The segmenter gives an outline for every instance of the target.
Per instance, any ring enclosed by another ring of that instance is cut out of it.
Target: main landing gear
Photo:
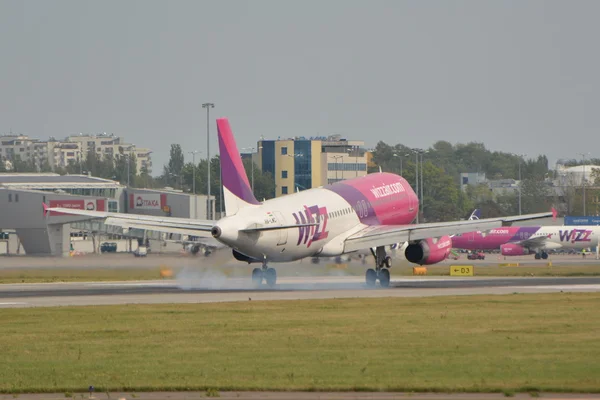
[[[368,269],[366,272],[366,283],[368,287],[374,287],[378,279],[381,287],[389,287],[390,281],[390,277],[389,268],[391,268],[391,257],[386,255],[385,247],[381,246],[374,249],[376,250],[370,249],[375,259],[375,269]]]
[[[277,274],[275,269],[267,266],[266,262],[264,262],[262,268],[254,268],[252,272],[252,281],[255,286],[260,286],[264,278],[266,284],[270,287],[274,287],[276,283],[277,279]]]
[[[548,258],[548,254],[544,251],[540,252],[537,252],[534,257],[535,257],[536,260],[543,259],[545,259],[544,260]]]

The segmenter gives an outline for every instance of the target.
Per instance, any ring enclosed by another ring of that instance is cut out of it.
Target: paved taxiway
[[[480,277],[462,278],[440,277],[411,277],[393,280],[390,288],[384,289],[378,288],[370,289],[365,287],[363,278],[355,277],[315,277],[309,278],[299,277],[281,278],[274,289],[253,288],[249,279],[217,278],[210,279],[125,282],[110,282],[23,284],[6,284],[0,286],[0,308],[13,307],[74,306],[131,304],[191,303],[286,300],[346,298],[415,297],[459,295],[558,292],[593,292],[600,291],[600,277],[554,278],[486,278]]]

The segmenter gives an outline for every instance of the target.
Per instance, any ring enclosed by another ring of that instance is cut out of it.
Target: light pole
[[[423,164],[423,155],[429,151],[427,150],[424,151],[420,150],[420,157],[421,159],[420,164],[421,162],[420,171],[420,196],[421,198],[420,207],[424,212],[424,198],[423,191],[424,187],[423,176],[423,169],[424,171]]]
[[[355,161],[355,176],[358,177],[358,164],[359,150],[359,146],[355,145],[353,145],[352,148],[347,149],[348,155],[351,156],[353,151],[354,151]]]
[[[195,172],[196,166],[195,159],[195,155],[199,153],[199,151],[195,150],[193,151],[189,151],[188,153],[192,154],[193,163],[192,176],[193,174],[192,188],[194,199],[194,208],[193,219],[197,218],[197,202],[196,191],[195,184],[196,186],[195,177]]]
[[[522,215],[522,186],[521,167],[521,158],[519,158],[519,168],[518,172],[519,182],[519,196],[518,201],[519,215]]]
[[[335,159],[336,181],[337,183],[338,181],[338,165],[337,161],[339,158],[343,158],[343,155],[337,155],[332,157]],[[342,176],[343,178],[343,173]]]
[[[356,177],[358,177],[358,164],[359,150],[360,150],[359,146],[355,146],[355,161]]]
[[[586,216],[586,204],[585,177],[585,170],[586,166],[585,165],[585,161],[586,153],[577,153],[582,156],[583,164],[582,166],[583,170],[582,186],[583,190],[583,216]],[[587,153],[588,155],[591,153]]]
[[[212,207],[210,198],[211,194],[210,169],[211,171],[210,158],[210,142],[209,137],[210,139],[209,131],[210,133],[209,124],[209,114],[210,108],[214,108],[214,103],[203,103],[201,108],[206,108],[207,114],[207,145],[206,149],[207,153],[207,171],[208,169],[207,176],[207,219],[211,219],[212,213]]]
[[[522,215],[522,184],[521,167],[522,161],[526,154],[520,154],[515,156],[519,156],[518,173],[519,184],[518,187],[519,194],[518,201],[519,215]]]
[[[131,145],[126,148],[127,152],[125,155],[127,158],[127,186],[129,189],[130,185],[130,167],[131,153],[131,149],[135,147],[135,145]]]
[[[175,178],[175,185],[177,182],[177,178],[179,178],[180,190],[183,191],[182,186],[182,177],[181,173],[180,175],[173,173],[169,173],[169,176],[171,176]]]
[[[420,206],[421,201],[419,191],[419,151],[421,150],[416,148],[412,150],[415,152],[415,191],[417,195],[418,203],[418,210],[416,218],[416,223],[418,224],[419,222]]]

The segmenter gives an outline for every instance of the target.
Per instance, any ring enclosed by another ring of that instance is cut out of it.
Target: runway
[[[225,302],[350,298],[415,297],[492,294],[559,292],[593,292],[600,291],[600,277],[554,278],[491,278],[411,277],[392,280],[391,288],[367,288],[362,277],[297,277],[281,278],[274,289],[253,288],[248,278],[205,277],[194,279],[183,279],[163,281],[63,283],[25,284],[10,284],[0,285],[0,308],[108,305],[128,304],[201,303]]]

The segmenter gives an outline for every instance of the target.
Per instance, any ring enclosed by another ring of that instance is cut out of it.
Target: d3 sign
[[[465,266],[464,264],[463,266],[457,265],[454,265],[450,266],[450,275],[453,276],[473,276],[474,274],[474,267],[471,265]]]

